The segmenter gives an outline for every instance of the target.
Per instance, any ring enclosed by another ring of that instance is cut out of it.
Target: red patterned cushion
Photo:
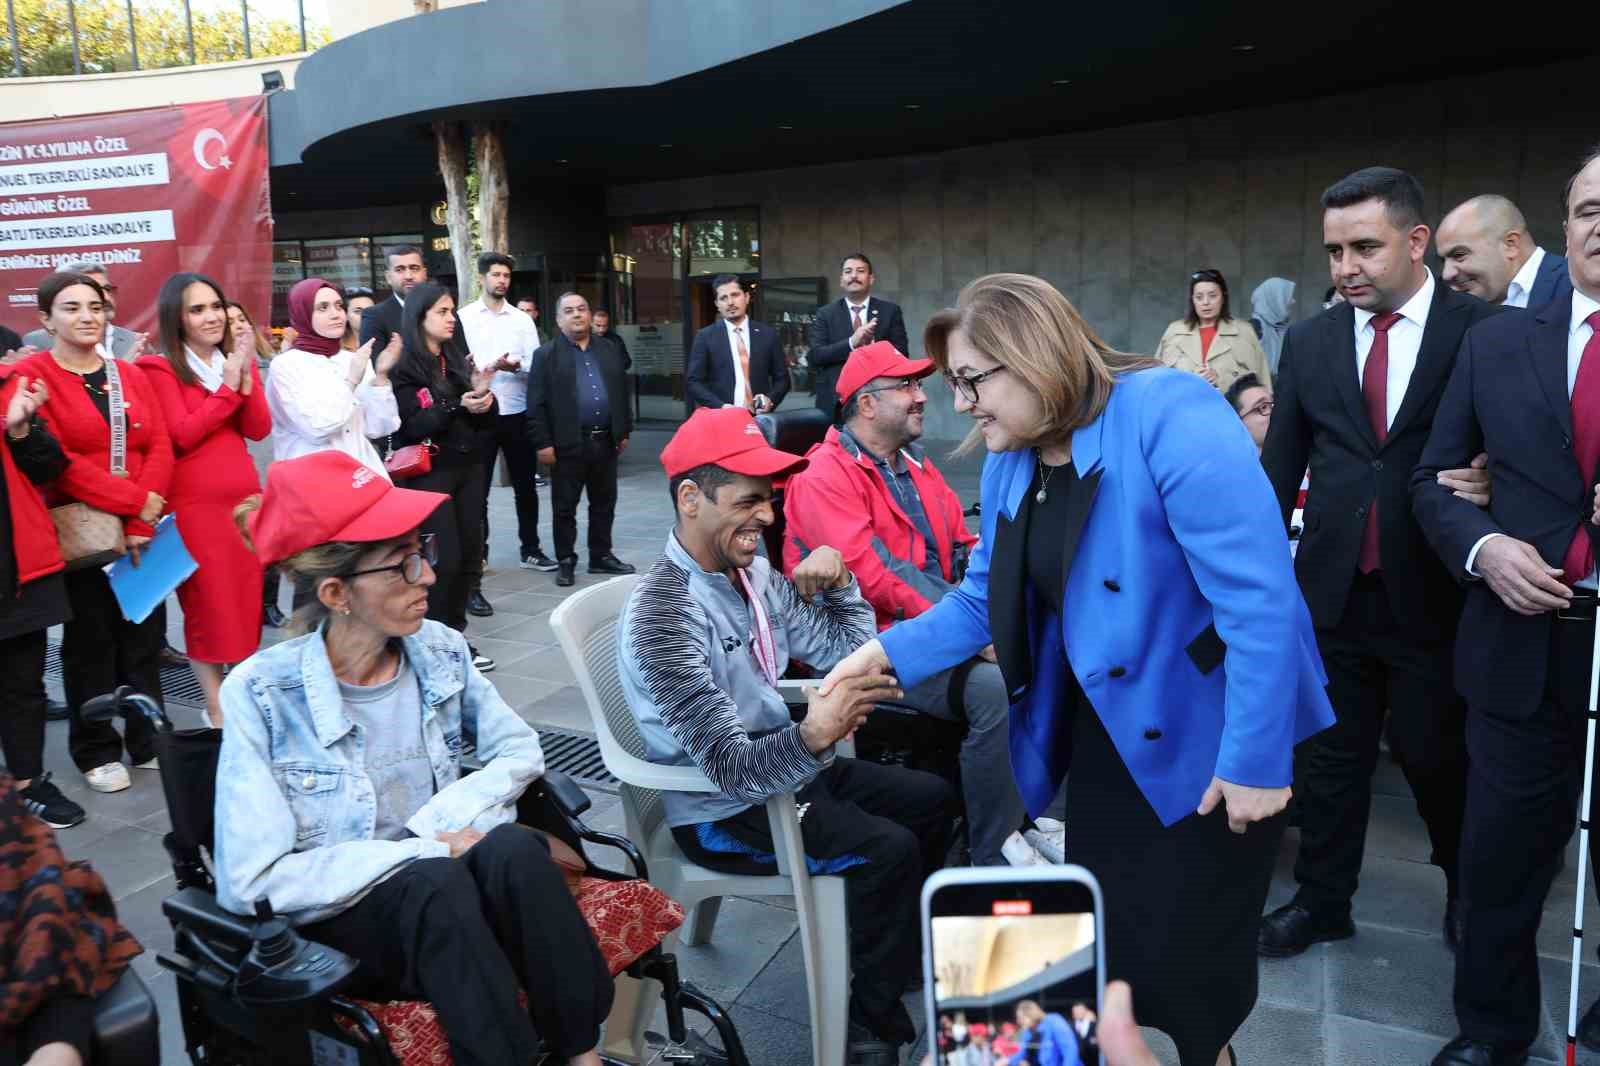
[[[585,876],[581,881],[577,903],[597,940],[613,977],[683,924],[686,916],[681,905],[643,880],[612,881]],[[355,1000],[377,1020],[401,1066],[453,1066],[448,1040],[433,1007],[425,1001],[386,1001]],[[340,1016],[339,1024],[354,1032],[354,1025]],[[526,996],[519,991],[519,1000],[526,1007]]]
[[[680,904],[643,880],[612,881],[585,876],[581,882],[576,902],[595,935],[612,975],[616,975],[680,926],[685,919],[685,912]]]

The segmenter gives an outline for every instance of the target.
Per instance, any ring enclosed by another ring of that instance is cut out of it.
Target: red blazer
[[[16,560],[18,589],[30,582],[62,570],[64,566],[54,526],[39,490],[17,467],[9,446],[0,443],[0,465],[5,479],[13,536],[13,549]],[[0,363],[0,413],[8,406],[17,385],[16,367]]]
[[[16,365],[17,373],[46,380],[51,399],[39,412],[68,455],[68,468],[52,486],[52,495],[80,502],[123,517],[126,535],[150,537],[154,529],[137,519],[149,492],[167,496],[175,463],[166,424],[155,392],[138,366],[123,362],[117,363],[124,390],[127,430],[127,477],[114,477],[110,471],[110,426],[100,413],[79,376],[61,368],[49,352],[40,352]]]
[[[264,391],[253,357],[248,371],[253,377],[252,391],[247,397],[224,385],[212,394],[199,384],[182,384],[166,355],[150,354],[136,361],[158,398],[174,449],[175,465],[168,505],[175,510],[178,500],[220,500],[232,503],[260,490],[260,482],[244,439],[262,440],[271,432],[271,418]]]
[[[870,459],[847,448],[836,428],[830,428],[824,441],[808,450],[809,465],[786,480],[784,507],[786,527],[783,568],[789,574],[809,550],[824,545],[837,549],[860,584],[862,595],[874,608],[879,629],[925,612],[933,603],[920,572],[929,552],[935,552],[943,574],[951,574],[954,546],[973,546],[978,539],[966,529],[961,502],[927,456],[916,445],[907,446],[907,464],[937,542],[930,546],[898,504]]]

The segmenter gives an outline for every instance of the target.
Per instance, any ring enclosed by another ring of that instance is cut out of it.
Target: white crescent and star
[[[222,134],[214,128],[204,128],[197,134],[193,143],[193,153],[196,163],[203,169],[209,171],[219,166],[225,169],[231,169],[232,162],[227,153],[227,144]],[[222,146],[222,153],[215,164],[208,162],[206,156],[206,149],[213,140]]]

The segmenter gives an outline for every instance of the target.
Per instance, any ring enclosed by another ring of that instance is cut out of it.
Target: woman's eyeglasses
[[[1008,369],[1004,364],[983,372],[969,376],[957,376],[947,372],[943,375],[947,384],[970,404],[977,404],[979,400],[978,385],[992,376]]]
[[[420,583],[424,574],[424,561],[430,566],[437,565],[436,534],[429,533],[419,536],[419,550],[408,554],[398,563],[386,566],[360,570],[350,573],[349,577],[398,571],[406,583],[414,585]]]

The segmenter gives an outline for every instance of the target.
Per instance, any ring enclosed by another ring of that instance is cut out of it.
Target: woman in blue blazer
[[[1061,293],[1035,276],[996,273],[976,280],[926,327],[925,348],[953,386],[957,408],[977,422],[968,445],[981,439],[990,453],[982,477],[982,537],[962,585],[929,612],[886,631],[836,667],[825,683],[876,668],[892,669],[908,687],[993,645],[1012,698],[1012,766],[1029,811],[1040,812],[1067,781],[1067,858],[1093,870],[1105,890],[1108,970],[1138,990],[1141,1021],[1173,1036],[1185,1066],[1233,1063],[1228,1041],[1253,1008],[1257,987],[1256,934],[1290,792],[1293,746],[1334,722],[1308,613],[1298,590],[1276,502],[1249,435],[1218,393],[1199,378],[1105,346]]]

